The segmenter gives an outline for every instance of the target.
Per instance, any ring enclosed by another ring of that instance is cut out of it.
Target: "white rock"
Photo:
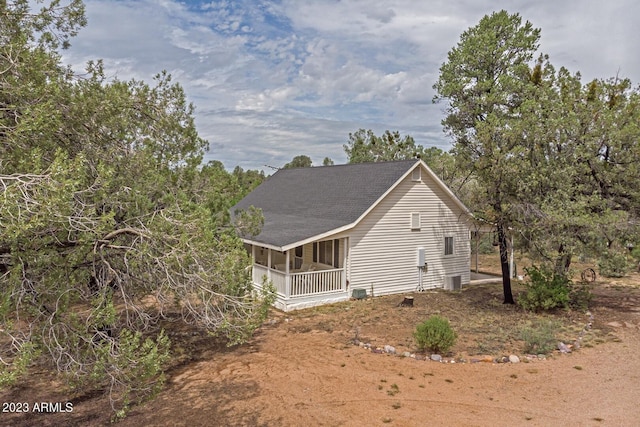
[[[520,362],[520,358],[516,355],[510,355],[508,359],[509,359],[509,362],[514,363],[518,363]]]
[[[571,351],[571,350],[567,345],[562,342],[559,342],[558,345],[558,350],[562,353],[570,353]]]

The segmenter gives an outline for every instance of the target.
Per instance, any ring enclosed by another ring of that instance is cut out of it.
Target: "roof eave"
[[[282,246],[278,246],[255,240],[244,238],[242,238],[243,242],[249,244],[266,248],[282,252],[284,252],[309,243],[324,240],[328,237],[347,231],[355,226],[358,223],[353,223],[330,230],[320,234],[314,235],[304,239],[286,244]]]

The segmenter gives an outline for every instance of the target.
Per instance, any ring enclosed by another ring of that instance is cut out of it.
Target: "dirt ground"
[[[403,296],[389,296],[288,313],[273,311],[269,319],[248,344],[234,348],[221,347],[210,338],[186,331],[172,333],[181,362],[169,370],[166,387],[156,399],[133,409],[120,426],[361,426],[369,425],[432,426],[537,426],[560,425],[585,426],[636,426],[640,415],[640,277],[637,273],[619,281],[597,281],[593,286],[593,326],[584,334],[582,347],[567,355],[555,351],[544,359],[527,359],[520,340],[513,338],[513,330],[535,319],[516,307],[501,304],[501,284],[469,286],[461,292],[434,291],[414,294],[414,308],[397,306]],[[35,370],[30,380],[0,394],[0,402],[73,401],[73,412],[61,413],[0,414],[0,426],[109,425],[110,407],[102,392],[83,396],[70,395],[52,375]],[[355,338],[374,347],[394,346],[398,354],[417,354],[411,334],[416,324],[433,313],[447,317],[458,334],[457,344],[444,358],[453,364],[373,352],[354,343]],[[562,311],[551,316],[562,324],[558,339],[571,343],[590,320],[583,310]],[[520,356],[521,363],[473,362],[512,354]]]

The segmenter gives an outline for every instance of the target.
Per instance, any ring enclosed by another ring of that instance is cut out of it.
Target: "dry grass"
[[[416,352],[416,346],[412,336],[416,325],[432,315],[439,315],[447,318],[458,335],[458,340],[447,356],[463,358],[474,355],[490,355],[523,354],[525,344],[521,337],[522,329],[551,321],[558,326],[554,339],[572,344],[588,322],[588,316],[582,310],[558,310],[548,313],[534,313],[526,312],[516,305],[503,305],[502,284],[469,285],[458,293],[438,290],[407,294],[414,297],[414,307],[398,307],[405,295],[396,295],[357,300],[287,313],[274,314],[289,319],[287,326],[289,333],[300,333],[322,331],[340,335],[343,342],[350,343],[355,339],[376,346],[393,345],[400,354],[405,351]],[[629,290],[640,291],[640,276],[632,272],[627,278],[614,283],[600,279],[592,285],[592,290],[596,296],[591,309],[609,305],[614,307],[621,301],[616,301],[616,293],[627,294]],[[597,318],[593,328],[583,337],[583,346],[591,346],[616,339],[606,324],[606,318]],[[517,280],[512,284],[514,297],[524,290]],[[586,268],[587,264],[575,266]],[[519,265],[527,265],[524,260]]]
[[[400,415],[411,408],[411,392],[428,390],[436,385],[457,390],[464,381],[452,371],[442,378],[432,372],[406,372],[402,375],[393,370],[404,363],[401,358],[373,357],[360,357],[360,352],[353,347],[354,339],[377,346],[393,345],[399,354],[417,351],[412,335],[417,324],[434,314],[447,318],[458,335],[456,343],[447,356],[462,359],[476,355],[500,356],[523,353],[522,328],[544,321],[554,321],[558,326],[555,338],[571,344],[589,321],[584,312],[563,310],[542,314],[527,313],[517,306],[502,304],[502,285],[498,283],[468,286],[459,292],[437,291],[414,293],[414,307],[398,307],[404,295],[393,295],[358,301],[351,301],[288,313],[272,310],[270,317],[251,343],[236,347],[227,347],[212,336],[176,322],[165,325],[172,342],[173,359],[167,375],[174,380],[185,372],[191,372],[198,387],[203,384],[213,388],[205,407],[218,409],[220,396],[230,396],[229,407],[237,405],[244,400],[261,398],[255,387],[260,381],[273,387],[273,377],[282,373],[280,360],[285,352],[300,353],[305,373],[317,352],[328,352],[344,357],[334,363],[340,373],[333,371],[330,363],[315,374],[319,379],[340,378],[355,370],[377,373],[371,389],[390,401],[386,409],[401,409],[378,416],[383,423],[397,423]],[[108,403],[101,393],[77,394],[65,389],[59,380],[45,366],[33,366],[25,379],[16,387],[0,391],[2,401],[74,401],[74,414],[59,414],[46,420],[50,424],[102,425],[109,420]],[[640,308],[640,274],[631,272],[627,277],[613,281],[599,279],[593,286],[594,297],[591,311],[595,317],[594,325],[583,338],[582,347],[590,347],[603,343],[620,341],[619,331],[630,326],[610,327],[612,321],[637,327]],[[162,403],[172,402],[176,421],[183,421],[184,408],[177,398],[184,395],[183,384],[176,380],[168,386],[167,397]],[[517,373],[510,372],[511,383],[524,378],[541,378],[552,365],[532,365]],[[239,377],[232,374],[223,382],[220,377],[222,368],[239,362],[252,368]],[[34,415],[20,419],[17,414],[5,423],[27,426],[42,425],[44,418]],[[594,373],[587,364],[571,364],[571,372],[583,376]],[[275,354],[263,353],[268,345],[260,341],[267,338],[275,343]],[[287,379],[275,395],[285,395],[291,386]],[[154,410],[138,408],[143,417],[154,417]],[[272,406],[277,412],[277,405],[270,401],[260,407],[260,414]],[[394,360],[391,370],[377,370],[388,361]],[[514,282],[513,291],[516,298],[522,287]],[[259,376],[262,370],[269,370],[269,378]],[[130,425],[141,425],[133,414]],[[218,360],[221,364],[217,371],[211,369]],[[244,413],[241,408],[232,414],[238,416]],[[424,369],[433,370],[426,363]]]

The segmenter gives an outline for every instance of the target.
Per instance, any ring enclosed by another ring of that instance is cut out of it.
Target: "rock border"
[[[389,345],[385,345],[381,347],[371,345],[371,343],[365,343],[355,338],[352,343],[375,354],[384,354],[406,358],[411,358],[422,362],[422,360],[453,364],[458,363],[493,363],[497,364],[512,363],[520,363],[522,360],[520,356],[513,354],[506,356],[495,357],[490,355],[470,357],[469,360],[462,358],[446,358],[438,354],[425,355],[408,352],[398,353],[395,347]],[[570,353],[574,350],[580,349],[584,336],[593,328],[594,316],[590,311],[586,311],[586,315],[588,319],[586,324],[572,344],[566,344],[563,342],[558,342],[557,347],[558,352],[562,354],[566,354]],[[527,362],[546,361],[548,356],[545,354],[527,354],[522,357]]]

